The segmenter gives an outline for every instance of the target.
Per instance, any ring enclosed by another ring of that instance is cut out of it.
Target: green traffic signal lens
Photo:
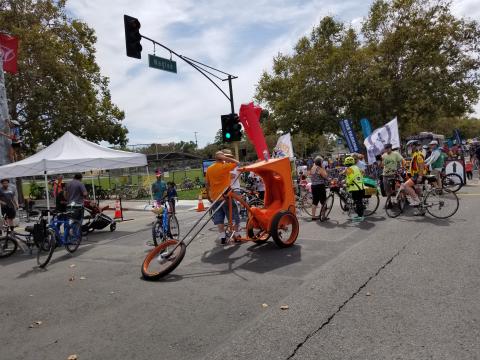
[[[225,136],[228,140],[229,139],[231,138],[231,134],[230,133],[226,133]]]

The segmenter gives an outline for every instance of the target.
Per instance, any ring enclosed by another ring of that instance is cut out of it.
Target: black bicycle
[[[37,263],[40,268],[44,268],[49,262],[54,250],[56,241],[55,236],[55,232],[47,227],[47,222],[42,215],[37,223],[32,226],[25,227],[26,233],[20,233],[10,229],[5,220],[2,226],[2,236],[0,236],[0,258],[5,258],[14,254],[19,247],[25,252],[29,252],[31,255],[36,249],[37,255]]]
[[[330,192],[320,211],[320,220],[325,221],[330,213],[334,202],[335,194],[339,197],[339,201],[342,211],[347,212],[349,216],[355,211],[355,203],[351,195],[337,179],[333,179],[330,184]],[[364,212],[364,216],[369,216],[375,213],[379,206],[380,198],[379,199],[378,189],[374,188],[366,188],[365,189],[366,194],[363,200]]]
[[[442,187],[442,188],[447,189],[453,192],[457,192],[458,191],[463,187],[464,183],[462,179],[458,174],[454,173],[444,174],[446,173],[441,173]]]

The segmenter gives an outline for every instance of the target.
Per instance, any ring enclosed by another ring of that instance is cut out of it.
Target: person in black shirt
[[[2,214],[6,216],[6,220],[8,225],[13,229],[13,221],[16,216],[16,211],[18,208],[18,204],[16,188],[12,185],[10,185],[9,179],[2,179],[0,189],[0,201]]]

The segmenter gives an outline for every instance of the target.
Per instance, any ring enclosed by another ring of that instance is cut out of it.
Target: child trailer
[[[96,230],[100,230],[106,228],[108,225],[112,233],[116,228],[116,222],[112,218],[102,212],[105,209],[100,209],[98,205],[94,201],[84,200],[84,209],[86,214],[84,217],[84,221],[82,225],[82,233],[85,235]]]

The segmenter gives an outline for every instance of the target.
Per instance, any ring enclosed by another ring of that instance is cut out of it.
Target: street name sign
[[[156,69],[163,70],[168,72],[177,73],[177,66],[176,62],[168,59],[149,54],[149,67],[155,68]]]

